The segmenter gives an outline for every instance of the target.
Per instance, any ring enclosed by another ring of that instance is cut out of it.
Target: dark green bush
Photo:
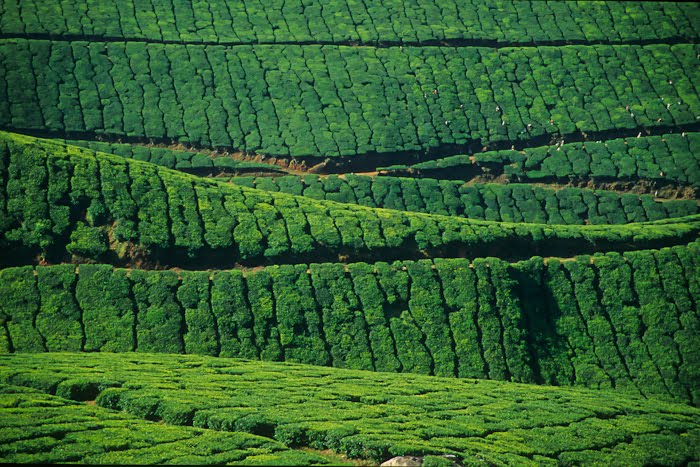
[[[66,245],[66,250],[71,254],[88,258],[97,259],[109,250],[105,233],[101,228],[88,226],[83,223],[77,223],[75,230],[71,233],[70,238],[71,242]]]

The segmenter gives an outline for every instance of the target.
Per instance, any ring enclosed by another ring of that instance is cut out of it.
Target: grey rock
[[[407,456],[399,456],[388,460],[381,464],[381,467],[401,466],[406,467],[420,467],[424,461],[421,457]]]

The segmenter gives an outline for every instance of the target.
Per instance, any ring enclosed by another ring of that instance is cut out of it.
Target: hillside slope
[[[129,356],[102,353],[98,354],[44,354],[0,356],[0,380],[17,385],[35,387],[47,392],[82,400],[96,398],[98,406],[125,411],[138,417],[164,421],[165,425],[190,425],[217,431],[246,431],[268,436],[289,445],[328,449],[378,462],[395,455],[452,454],[465,463],[510,464],[526,465],[595,463],[680,465],[699,458],[700,432],[698,409],[656,400],[631,397],[614,392],[534,386],[509,383],[396,375],[285,364],[263,363],[209,357],[148,355]],[[107,455],[101,459],[124,459]]]
[[[268,267],[253,271],[150,271],[115,269],[107,265],[69,265],[9,268],[0,271],[0,350],[5,352],[80,351],[189,353],[268,360],[279,360],[359,369],[482,378],[533,383],[609,388],[700,404],[700,322],[697,315],[699,243],[681,247],[581,257],[571,260],[533,258],[515,265],[496,259],[443,259],[367,264],[302,264]]]
[[[424,467],[476,465],[695,465],[700,463],[700,27],[700,2],[507,0],[206,0],[0,0],[0,462],[18,463],[374,465],[398,455],[417,456]]]
[[[318,260],[414,259],[423,257],[488,256],[518,259],[534,255],[563,256],[604,251],[652,248],[688,243],[700,230],[700,215],[623,225],[548,225],[484,221],[438,215],[380,209],[264,191],[200,178],[146,163],[40,139],[5,133],[2,137],[0,178],[7,188],[3,197],[1,231],[7,251],[6,263],[33,261],[37,255],[56,262],[68,259],[72,255],[119,264],[133,264],[210,267],[227,268],[239,263],[258,265],[270,260],[284,263],[301,262],[311,254]]]

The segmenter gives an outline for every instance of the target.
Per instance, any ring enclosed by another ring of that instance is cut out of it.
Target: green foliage
[[[152,247],[164,246],[170,244],[172,236],[169,227],[168,205],[166,191],[155,167],[140,163],[138,167],[129,167],[129,174],[131,181],[130,192],[137,207],[137,222],[140,242],[147,248]]]
[[[526,323],[525,312],[517,294],[520,286],[510,275],[509,265],[501,261],[493,261],[490,265],[491,279],[494,285],[495,293],[495,304],[500,313],[501,324],[503,332],[502,337],[503,345],[506,357],[508,372],[512,381],[523,382],[530,382],[534,380],[532,364],[527,346],[528,337],[528,329]]]
[[[259,349],[260,357],[265,360],[281,360],[282,354],[279,332],[277,326],[277,322],[274,298],[272,294],[271,279],[269,272],[264,270],[250,274],[246,278],[246,283],[248,294],[248,303],[250,303],[251,311],[253,318],[253,334],[255,337],[255,347]]]
[[[361,307],[369,332],[369,339],[374,368],[378,371],[397,371],[400,367],[400,363],[397,357],[395,338],[392,334],[389,321],[391,317],[385,310],[390,306],[387,302],[385,295],[371,266],[365,263],[356,263],[348,265],[348,270],[353,283],[355,292],[361,303]]]
[[[644,340],[647,345],[647,350],[653,359],[668,391],[675,398],[683,397],[683,389],[679,383],[679,369],[683,356],[677,342],[674,339],[674,334],[680,330],[681,326],[671,297],[666,296],[661,282],[661,278],[654,255],[647,255],[636,252],[629,252],[625,254],[630,263],[634,276],[634,289],[638,296],[640,318],[645,327],[653,326],[653,328],[646,328],[644,334]],[[687,392],[685,397],[690,396]]]
[[[70,181],[71,188],[70,193],[71,207],[79,212],[86,211],[85,218],[90,225],[96,225],[101,223],[104,219],[106,207],[100,197],[100,193],[102,188],[100,184],[95,182],[100,179],[99,175],[98,160],[87,158],[81,158],[77,159],[73,159],[72,173]]]
[[[102,195],[106,205],[109,215],[114,221],[114,227],[113,232],[116,239],[120,241],[135,240],[138,238],[138,234],[136,225],[138,208],[130,192],[130,186],[131,182],[128,171],[128,166],[124,163],[120,163],[111,161],[99,160],[100,172],[100,176],[102,183]]]
[[[484,360],[488,370],[488,377],[492,379],[508,380],[512,377],[508,369],[503,339],[504,331],[500,310],[496,307],[494,291],[494,285],[491,279],[490,265],[488,260],[478,258],[474,261],[473,266],[477,277],[478,309],[478,325],[481,331]]]
[[[455,379],[338,369],[287,363],[252,362],[213,357],[140,354],[138,359],[105,353],[83,354],[44,353],[0,356],[1,407],[3,460],[18,460],[32,452],[35,460],[59,460],[61,451],[50,447],[109,428],[109,435],[84,444],[64,446],[71,452],[86,449],[96,459],[124,462],[132,446],[130,437],[115,428],[124,420],[130,420],[133,435],[142,440],[139,463],[174,461],[196,455],[205,463],[232,461],[253,452],[285,450],[282,444],[332,450],[344,455],[361,457],[378,463],[396,455],[440,456],[451,453],[462,464],[481,458],[495,464],[563,463],[567,461],[672,464],[698,460],[698,408],[649,398],[634,397],[618,391],[536,386],[483,380]],[[59,387],[80,387],[80,381],[101,385],[97,408],[6,385],[18,373],[37,379],[48,376],[67,379]],[[164,423],[146,423],[130,417],[162,419]],[[245,447],[235,445],[229,437],[246,440]],[[187,438],[189,449],[183,452],[178,441]],[[258,438],[238,431],[261,434],[278,439]],[[118,374],[121,388],[108,387]],[[61,416],[61,424],[41,422]],[[60,443],[51,433],[67,433]],[[80,426],[94,426],[94,430],[73,431]],[[130,415],[108,411],[103,408],[123,410]],[[101,382],[93,378],[96,371],[104,378]],[[187,437],[189,432],[199,434],[195,439]],[[192,423],[195,428],[173,425]]]
[[[76,224],[75,230],[71,233],[70,238],[71,242],[66,245],[66,250],[71,254],[88,258],[98,259],[109,250],[105,233],[102,229],[88,226],[81,222]]]
[[[442,286],[444,301],[444,305],[448,307],[449,326],[455,343],[455,350],[457,365],[457,376],[479,378],[486,377],[484,357],[477,319],[478,308],[476,284],[476,278],[472,268],[467,264],[457,264],[453,261],[436,259],[435,263]]]
[[[45,343],[47,351],[77,351],[82,350],[83,330],[82,311],[79,307],[74,292],[78,277],[74,265],[58,265],[51,268],[40,268],[36,269],[38,287],[40,299],[40,308],[36,316],[35,327],[40,336],[45,336]]]
[[[275,298],[275,315],[279,332],[280,344],[284,353],[284,360],[319,365],[327,365],[329,361],[329,356],[324,339],[323,325],[306,265],[286,265],[268,269],[272,280],[272,291]]]
[[[99,394],[106,389],[112,387],[118,387],[122,384],[117,381],[112,381],[96,378],[85,377],[79,378],[66,379],[60,382],[56,388],[55,396],[76,401],[94,401]]]
[[[8,218],[2,224],[7,230],[3,232],[8,241],[20,241],[24,244],[46,248],[52,245],[51,230],[52,219],[49,215],[49,208],[46,195],[42,193],[45,189],[47,183],[46,164],[42,162],[46,157],[38,147],[24,145],[21,150],[17,142],[7,139],[5,143],[9,151],[9,162],[7,166],[6,195],[6,210]]]
[[[613,379],[603,370],[601,361],[594,349],[593,339],[588,329],[587,322],[580,309],[574,291],[574,287],[567,268],[559,260],[548,261],[544,274],[544,281],[548,310],[558,310],[557,314],[551,317],[554,323],[554,328],[557,335],[564,336],[570,355],[572,370],[576,374],[576,383],[582,383],[594,388],[608,388],[615,384]],[[554,320],[557,315],[560,319]]]
[[[168,168],[197,173],[197,169],[211,168],[213,173],[219,172],[212,168],[217,167],[219,171],[232,174],[242,174],[250,172],[264,172],[277,173],[283,170],[270,164],[242,161],[236,160],[222,153],[215,153],[210,155],[189,151],[147,146],[86,140],[64,140],[68,144],[88,148],[97,151],[143,161]]]
[[[321,309],[324,333],[330,352],[332,365],[338,367],[346,367],[364,369],[373,369],[373,360],[368,338],[367,322],[360,308],[360,303],[353,289],[353,285],[341,264],[313,264],[310,266],[312,283],[318,305]]]
[[[193,184],[189,181],[178,179],[170,179],[161,177],[164,181],[164,187],[168,197],[169,218],[171,223],[170,230],[174,239],[174,243],[175,247],[181,247],[186,249],[191,256],[194,256],[195,252],[203,247],[202,219],[198,210],[198,203],[195,194]]]
[[[240,271],[218,271],[213,274],[211,294],[211,307],[217,323],[220,345],[220,356],[233,356],[245,358],[258,358],[259,353],[253,341],[253,317],[247,299],[242,275]]]
[[[324,185],[312,190],[305,188],[305,177],[289,175],[272,179],[268,177],[234,177],[229,181],[242,186],[253,186],[258,189],[293,194],[303,194],[308,198],[337,201],[366,206],[497,221],[557,224],[622,224],[690,215],[698,213],[698,204],[688,200],[655,201],[652,196],[627,194],[623,195],[613,192],[573,188],[556,190],[523,184],[477,184],[465,186],[463,181],[439,180],[420,178],[413,180],[390,176],[376,177],[356,175],[340,177],[335,175],[324,176]],[[336,196],[341,192],[352,192],[358,184],[364,184],[365,196]],[[388,188],[396,196],[383,196]],[[402,193],[407,199],[403,202]],[[410,189],[405,186],[410,182]]]
[[[347,41],[367,43],[384,42],[433,42],[443,39],[475,39],[503,42],[587,41],[692,38],[698,37],[693,22],[697,12],[690,5],[647,3],[631,5],[607,3],[585,5],[551,3],[526,5],[502,3],[496,11],[474,0],[464,2],[450,1],[439,4],[417,4],[406,10],[398,0],[393,0],[369,7],[363,3],[332,3],[324,6],[304,4],[297,0],[281,10],[259,1],[233,7],[221,1],[212,1],[205,5],[174,0],[160,2],[151,9],[134,9],[110,4],[95,7],[85,0],[62,6],[33,0],[21,6],[8,5],[3,16],[2,29],[8,33],[41,33],[59,36],[76,34],[182,42],[265,43],[304,41],[338,42]],[[305,120],[301,117],[298,126],[304,126]]]
[[[7,170],[10,163],[10,151],[6,143],[2,142],[0,145],[0,184],[7,187],[9,175]],[[0,230],[5,231],[9,228],[8,224],[10,219],[7,212],[7,204],[8,192],[4,189],[0,194]],[[64,186],[66,184],[64,180]]]
[[[684,465],[698,462],[700,401],[700,242],[700,211],[695,200],[656,200],[691,196],[700,186],[700,135],[698,126],[698,7],[679,3],[445,2],[242,2],[165,0],[143,7],[130,0],[108,4],[27,0],[3,4],[0,25],[0,127],[29,134],[50,134],[83,140],[48,140],[1,132],[0,145],[0,461],[11,463],[341,464],[344,458],[290,450],[283,443],[379,462],[395,455],[425,455],[425,465],[526,464]],[[401,163],[371,175],[324,175],[351,166],[364,171],[392,158]],[[279,176],[284,162],[309,174]],[[631,189],[641,195],[589,188]],[[527,183],[557,183],[557,190]]]
[[[492,170],[494,164],[500,167],[510,180],[520,182],[542,182],[580,180],[591,180],[604,182],[617,180],[627,182],[639,179],[655,182],[669,182],[697,188],[700,184],[700,169],[695,153],[700,142],[700,132],[678,133],[659,136],[641,136],[637,138],[613,139],[605,141],[566,144],[523,149],[522,151],[510,150],[488,151],[473,155],[457,155],[415,164],[408,168],[428,176],[446,174],[451,178],[459,178],[461,172],[473,173],[474,165]],[[640,219],[656,220],[664,211],[669,215],[677,210],[695,209],[687,203],[660,205],[648,197],[641,197],[642,207],[638,206],[635,195],[626,194],[621,207],[613,198],[618,197],[608,193],[606,202],[600,198],[597,202],[601,208],[601,214],[607,221],[599,220],[589,211],[587,218],[593,223],[618,223],[623,218],[630,222]],[[384,171],[391,175],[393,169],[389,168]],[[403,167],[396,170],[407,170]]]
[[[355,176],[251,177],[224,182],[189,176],[169,169],[209,175],[271,169],[265,164],[236,162],[225,152],[233,149],[280,157],[406,154],[429,159],[460,148],[524,146],[568,135],[685,127],[697,123],[697,8],[681,4],[536,2],[483,5],[479,2],[403,3],[326,2],[321,6],[295,0],[283,4],[163,1],[149,6],[30,1],[2,6],[0,53],[0,127],[116,141],[123,137],[148,145],[77,141],[84,149],[11,134],[0,134],[0,238],[6,265],[102,260],[118,265],[160,267],[193,265],[198,254],[218,267],[285,265],[229,271],[125,270],[102,264],[10,267],[0,270],[0,351],[17,355],[0,356],[0,459],[9,463],[195,463],[312,464],[338,461],[285,447],[274,440],[379,461],[395,455],[427,455],[425,465],[448,465],[444,454],[456,454],[460,463],[682,465],[698,461],[697,410],[655,398],[699,404],[698,246],[690,243],[700,230],[697,203],[573,188],[552,190],[519,184],[484,185],[445,180]],[[481,171],[510,180],[569,183],[643,182],[694,190],[699,184],[697,132],[460,155],[401,168],[403,172],[468,179]],[[187,356],[151,356],[151,352],[287,361],[284,366]],[[407,373],[401,376],[298,366],[290,362]],[[553,385],[534,387],[486,381],[435,379],[434,375],[484,378]],[[343,263],[384,257],[407,259],[393,264]],[[166,149],[153,144],[207,147],[205,152]],[[39,355],[35,352],[80,350],[104,353]],[[521,258],[544,255],[516,264],[485,256]],[[60,399],[97,402],[101,408]],[[589,386],[600,392],[555,386]],[[9,384],[36,388],[59,398]]]
[[[30,153],[27,159],[42,167],[57,160],[64,160],[64,169],[99,166],[103,174],[123,172],[112,185],[105,185],[106,192],[84,189],[68,207],[77,214],[71,221],[76,234],[70,249],[77,252],[79,247],[92,254],[102,250],[99,231],[89,229],[103,229],[112,241],[103,256],[112,260],[152,259],[164,263],[186,261],[170,253],[185,252],[190,254],[210,252],[223,264],[233,264],[238,261],[258,262],[263,259],[276,260],[314,252],[319,260],[334,260],[341,255],[352,258],[384,252],[386,248],[397,249],[407,256],[443,255],[446,249],[458,249],[461,255],[478,256],[491,249],[505,255],[522,255],[522,251],[538,251],[547,249],[550,254],[571,254],[571,250],[591,252],[608,249],[633,241],[641,248],[679,243],[697,233],[700,223],[697,215],[676,219],[616,226],[560,226],[544,231],[542,225],[498,223],[418,213],[382,210],[324,200],[320,201],[243,187],[211,182],[133,160],[128,161],[112,156],[17,135],[3,134],[9,145],[17,154],[17,166],[25,167],[20,172],[29,177],[22,154]],[[46,245],[52,245],[52,254],[59,256],[68,243],[65,237],[56,233],[66,228],[53,224],[51,218],[41,217],[46,223]],[[16,237],[16,228],[4,232],[11,245],[26,255],[27,250],[40,253],[45,249],[28,235]],[[9,210],[12,203],[8,202],[9,225],[29,225],[34,214]],[[499,197],[484,194],[486,218],[499,208],[487,206]],[[108,216],[89,216],[90,206],[102,206],[103,201]],[[49,178],[45,191],[51,192],[53,178]],[[510,248],[495,248],[507,240]],[[18,202],[24,203],[27,196],[18,194]],[[78,227],[81,222],[96,225]],[[205,241],[211,247],[203,251]]]
[[[599,360],[604,371],[614,381],[615,387],[627,387],[632,385],[624,360],[617,343],[615,330],[611,322],[606,309],[602,307],[599,296],[598,281],[595,268],[590,267],[590,259],[584,256],[563,264],[567,270],[573,286],[574,294],[578,303],[578,309],[586,324],[587,333],[591,339],[594,351]]]
[[[75,290],[75,297],[79,306],[83,311],[83,322],[85,337],[85,343],[82,350],[91,351],[124,352],[136,349],[136,317],[135,304],[131,297],[131,287],[125,270],[116,270],[107,265],[81,265],[77,284]]]
[[[411,315],[420,328],[424,336],[424,343],[430,353],[432,361],[431,368],[431,373],[440,376],[454,376],[456,359],[454,352],[454,346],[446,313],[443,307],[444,300],[440,283],[436,279],[432,266],[429,262],[415,262],[407,265],[408,272],[410,279],[410,298],[408,304]]]
[[[38,352],[47,350],[44,338],[33,325],[40,309],[40,299],[33,268],[29,266],[0,270],[0,307],[2,323],[7,331],[7,338],[6,349],[11,351],[26,352]]]
[[[546,264],[541,257],[534,257],[529,260],[516,264],[509,272],[512,279],[516,280],[519,285],[519,297],[528,332],[527,351],[537,365],[533,367],[533,379],[546,384],[552,384],[556,381],[568,381],[570,385],[576,381],[575,372],[581,368],[573,364],[578,362],[578,357],[573,353],[571,339],[580,340],[579,329],[571,327],[571,320],[577,317],[575,309],[565,308],[573,305],[566,291],[567,287],[560,263],[552,260]],[[567,330],[559,334],[558,326]]]
[[[220,352],[220,345],[216,318],[212,311],[211,304],[211,287],[210,274],[206,272],[197,272],[185,271],[180,274],[181,282],[177,290],[176,297],[184,311],[186,333],[184,337],[184,352],[197,354],[217,356]]]
[[[213,186],[208,189],[200,185],[195,185],[194,188],[197,199],[197,209],[201,216],[204,233],[204,239],[207,245],[212,249],[225,248],[231,247],[233,238],[233,231],[236,224],[235,218],[229,215],[224,207],[222,194]]]
[[[90,41],[55,41],[19,38],[2,40],[0,51],[7,65],[0,72],[7,85],[4,100],[11,103],[0,116],[3,128],[48,130],[62,133],[75,131],[177,143],[209,148],[234,149],[280,157],[333,157],[366,154],[440,150],[479,141],[485,144],[529,141],[536,138],[638,128],[661,128],[694,124],[700,108],[694,87],[696,51],[693,42],[620,45],[582,43],[564,47],[532,46],[530,41],[515,47],[460,47],[414,46],[382,48],[308,44],[265,45],[258,36],[232,48],[229,44],[164,43],[147,41],[101,42],[90,36]],[[590,168],[602,177],[632,173],[635,160],[614,160],[592,153]],[[541,165],[560,179],[579,171],[579,164],[552,158]],[[203,154],[191,156],[190,165],[210,170],[213,161]],[[458,31],[472,30],[479,20],[472,16],[466,25],[456,26]],[[61,72],[36,73],[63,61]],[[342,200],[351,199],[350,191],[336,191],[332,197]],[[567,17],[565,12],[544,14],[549,20]],[[106,103],[113,104],[114,114],[104,118]],[[434,15],[435,24],[443,24],[445,15]],[[409,206],[416,199],[405,189]],[[689,166],[694,177],[698,175],[697,164]],[[536,21],[527,30],[543,29]],[[44,98],[46,88],[55,96]],[[683,17],[686,12],[677,11],[674,17]],[[201,21],[191,27],[199,31]],[[443,37],[427,39],[439,43]]]
[[[291,450],[282,444],[271,439],[240,432],[225,433],[191,427],[152,423],[125,413],[118,413],[65,399],[84,400],[92,392],[102,391],[111,384],[87,379],[71,379],[59,385],[57,397],[24,387],[3,384],[0,388],[1,431],[0,442],[0,460],[9,463],[20,463],[151,464],[267,463],[275,465],[294,464],[299,465],[336,464],[334,459],[317,454]],[[183,420],[168,419],[169,423]]]
[[[691,280],[687,276],[695,273],[692,271],[685,272],[681,261],[681,257],[689,254],[691,250],[682,251],[663,249],[654,253],[666,301],[672,304],[671,310],[675,310],[678,323],[680,329],[674,334],[674,340],[683,356],[683,363],[678,370],[678,378],[681,386],[690,388],[690,396],[692,400],[698,400],[698,393],[697,389],[700,378],[698,369],[693,362],[698,361],[699,344],[698,339],[700,335],[698,327],[699,323],[695,316],[695,300],[692,295],[691,289],[687,283]]]
[[[697,403],[695,387],[698,371],[694,331],[699,326],[693,303],[697,300],[697,281],[685,271],[695,272],[696,242],[683,247],[581,257],[565,261],[537,258],[514,264],[495,259],[447,259],[368,264],[322,264],[273,266],[252,271],[182,272],[114,269],[106,265],[81,265],[76,276],[73,266],[5,268],[1,273],[0,288],[5,352],[84,350],[186,353],[308,363],[319,365],[525,382],[609,388]]]
[[[151,274],[147,271],[139,270],[132,270],[129,276],[136,307],[136,333],[137,337],[136,350],[144,352],[154,352],[181,353],[185,351],[184,338],[184,314],[180,305],[176,300],[176,292],[179,281],[177,275],[171,271],[156,275]]]

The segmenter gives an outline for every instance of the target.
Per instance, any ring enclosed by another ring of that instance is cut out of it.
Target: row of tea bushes
[[[383,169],[385,173],[410,170],[428,176],[447,175],[451,178],[461,178],[473,171],[474,167],[486,167],[497,172],[502,172],[511,179],[524,182],[585,180],[614,181],[633,181],[638,180],[657,181],[700,188],[700,162],[697,155],[700,151],[700,133],[693,132],[678,134],[614,139],[606,141],[594,141],[530,148],[526,148],[520,151],[512,150],[488,151],[471,155],[459,155],[423,162],[410,166],[394,166]]]
[[[278,360],[370,370],[492,379],[521,382],[620,389],[646,395],[656,394],[697,404],[700,400],[699,325],[695,304],[700,300],[697,242],[685,247],[577,257],[574,261],[536,258],[515,264],[491,258],[473,260],[453,259],[341,264],[328,263],[273,266],[254,271],[152,271],[115,269],[108,265],[67,265],[7,268],[0,271],[0,342],[4,352],[81,351],[186,353],[268,360]]]
[[[620,224],[650,221],[691,215],[698,213],[698,204],[692,200],[684,200],[657,202],[651,195],[621,194],[608,191],[583,189],[568,187],[559,190],[524,184],[467,184],[463,181],[441,180],[426,178],[403,178],[387,176],[375,177],[351,174],[341,176],[291,175],[276,177],[256,176],[243,176],[231,178],[232,183],[268,191],[289,193],[316,199],[355,204],[371,207],[420,212],[495,221],[556,224]]]
[[[25,35],[48,34],[54,37],[88,36],[157,41],[225,43],[332,42],[433,42],[447,40],[472,40],[498,43],[564,41],[658,41],[682,39],[692,40],[698,37],[698,12],[692,5],[668,2],[646,2],[634,4],[622,2],[589,3],[561,2],[467,1],[443,0],[438,4],[419,1],[384,0],[379,4],[333,1],[311,3],[298,0],[279,2],[248,1],[239,3],[221,1],[193,2],[182,0],[162,0],[145,3],[127,0],[112,4],[89,0],[62,2],[55,0],[25,0],[3,6],[0,29],[4,35]]]
[[[0,125],[4,128],[53,132],[57,134],[99,135],[240,150],[275,156],[351,156],[359,154],[456,151],[471,144],[546,140],[562,135],[696,125],[700,107],[694,85],[700,78],[696,62],[700,49],[695,44],[487,48],[481,47],[418,47],[384,48],[306,45],[209,46],[132,42],[67,41],[0,39],[0,79],[8,84],[0,92]]]
[[[97,151],[134,159],[173,169],[185,171],[198,171],[209,170],[216,174],[217,170],[224,173],[277,172],[282,172],[282,168],[261,162],[243,161],[236,160],[225,153],[206,154],[193,151],[152,146],[84,140],[65,140],[66,144],[84,147]]]
[[[0,136],[0,182],[8,188],[0,194],[0,233],[7,252],[6,263],[16,258],[24,261],[38,254],[60,261],[73,256],[122,264],[136,258],[171,265],[184,264],[207,253],[216,266],[228,267],[242,261],[251,264],[267,261],[304,262],[313,257],[318,261],[332,261],[374,257],[378,254],[405,259],[433,256],[495,256],[511,258],[540,254],[566,256],[581,253],[624,249],[633,242],[637,249],[676,245],[695,237],[700,229],[700,215],[643,223],[597,226],[501,223],[411,212],[371,208],[249,188],[193,176],[143,162],[24,136],[4,133]]]
[[[46,387],[33,388],[0,384],[0,462],[16,464],[40,464],[71,463],[108,465],[119,464],[167,464],[266,463],[278,465],[312,465],[335,464],[336,459],[289,448],[281,443],[264,437],[240,432],[222,432],[198,428],[158,424],[148,421],[149,416],[139,417],[77,402],[115,383],[104,382],[94,385],[74,386],[64,385],[58,392],[62,398],[38,391]],[[29,378],[46,381],[47,377],[37,375]]]

